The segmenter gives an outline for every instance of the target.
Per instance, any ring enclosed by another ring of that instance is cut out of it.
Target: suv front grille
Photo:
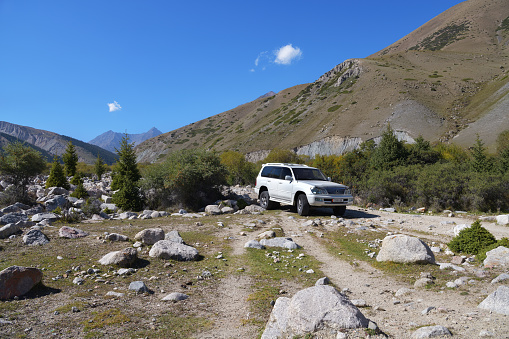
[[[345,193],[345,188],[329,187],[325,187],[326,191],[327,189],[328,194],[340,195],[344,195]]]

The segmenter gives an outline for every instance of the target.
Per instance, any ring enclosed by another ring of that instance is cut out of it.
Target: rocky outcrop
[[[400,263],[435,264],[435,258],[433,253],[429,247],[421,239],[405,235],[399,234],[385,237],[382,243],[381,249],[376,258],[378,262],[389,261]]]
[[[0,272],[0,300],[10,299],[16,297],[23,296],[41,281],[43,275],[42,271],[36,268],[17,266],[12,266],[5,269]]]

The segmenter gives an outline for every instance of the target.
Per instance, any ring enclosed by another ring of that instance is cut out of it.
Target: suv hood
[[[328,188],[326,187],[337,188],[343,188],[348,187],[345,185],[327,181],[311,180],[298,180],[299,183],[303,184],[307,184],[311,186],[322,188]]]

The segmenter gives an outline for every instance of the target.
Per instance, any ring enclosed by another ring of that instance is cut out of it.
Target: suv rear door
[[[291,170],[287,167],[282,167],[282,168],[278,182],[278,190],[277,194],[279,198],[292,204],[293,184],[293,180],[285,180],[286,175],[287,176],[291,176],[293,179],[293,175]]]

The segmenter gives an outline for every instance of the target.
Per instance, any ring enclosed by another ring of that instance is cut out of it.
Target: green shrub
[[[480,221],[476,220],[469,228],[464,229],[455,237],[451,241],[448,245],[450,249],[454,252],[459,253],[466,253],[475,255],[479,253],[485,248],[495,243],[496,243],[496,239],[489,231],[482,227]]]

